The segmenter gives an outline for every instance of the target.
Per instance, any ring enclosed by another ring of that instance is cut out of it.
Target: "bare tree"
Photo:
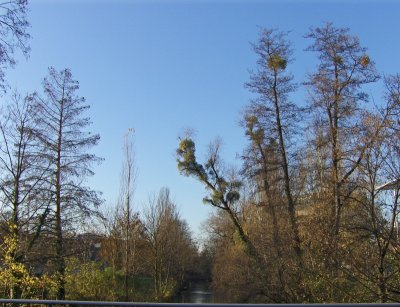
[[[14,56],[17,49],[21,50],[24,55],[27,56],[30,50],[28,43],[30,36],[27,31],[29,24],[26,17],[28,8],[28,0],[10,0],[8,1],[3,1],[0,5],[0,80],[0,88],[4,91],[6,87],[5,82],[5,70],[9,67],[13,67],[16,63]]]
[[[291,240],[290,245],[293,249],[298,268],[302,267],[302,259],[299,233],[296,216],[296,205],[292,190],[291,169],[292,154],[290,151],[296,131],[302,118],[303,110],[295,104],[290,101],[289,95],[296,90],[296,86],[293,82],[293,77],[287,70],[287,66],[292,60],[291,56],[292,52],[291,46],[287,39],[287,34],[276,30],[262,29],[258,43],[253,46],[258,58],[256,71],[251,72],[251,79],[245,86],[258,95],[246,109],[243,124],[246,129],[246,133],[251,143],[249,150],[253,150],[254,154],[244,155],[246,169],[250,164],[252,169],[250,173],[257,174],[258,180],[263,191],[264,205],[270,210],[274,229],[274,246],[277,250],[278,258],[282,254],[280,240],[279,227],[276,216],[274,203],[278,202],[280,207],[286,207],[291,229]],[[279,197],[280,191],[282,185],[285,198]],[[253,155],[252,163],[247,159]],[[301,284],[299,279],[297,285]],[[283,268],[278,271],[282,272]]]
[[[311,29],[307,37],[314,41],[307,50],[316,52],[320,61],[317,71],[309,76],[307,84],[311,90],[310,105],[314,110],[313,130],[315,134],[311,143],[313,164],[319,169],[308,170],[311,178],[315,178],[318,183],[313,191],[315,208],[323,206],[324,210],[320,215],[325,217],[318,221],[323,232],[316,248],[323,252],[320,256],[323,264],[314,273],[324,279],[327,286],[339,294],[330,293],[331,299],[340,300],[352,299],[349,289],[350,280],[357,280],[360,287],[370,295],[375,287],[360,274],[362,266],[366,272],[371,272],[371,266],[379,266],[378,261],[372,264],[377,258],[384,259],[389,247],[382,236],[386,231],[390,223],[383,226],[379,199],[376,186],[382,173],[382,162],[386,153],[382,142],[387,136],[386,128],[395,108],[393,103],[386,103],[378,116],[367,111],[363,104],[369,100],[363,89],[367,84],[377,81],[379,77],[373,62],[366,53],[366,48],[362,47],[357,37],[350,34],[347,28],[336,28],[329,22],[324,27]],[[382,286],[380,300],[385,301],[387,296]],[[336,285],[329,284],[332,280],[337,280]],[[374,245],[380,252],[374,253]],[[315,257],[310,253],[311,258]]]
[[[175,204],[171,201],[169,188],[162,188],[157,196],[150,199],[144,218],[144,224],[148,243],[151,249],[150,260],[152,264],[152,273],[154,284],[154,289],[156,300],[169,299],[182,284],[186,272],[190,267],[196,251],[186,224],[180,217]]]
[[[44,80],[44,97],[37,96],[38,113],[37,122],[40,127],[39,137],[41,142],[46,149],[45,156],[50,166],[49,179],[51,186],[52,199],[54,203],[53,210],[53,230],[55,234],[55,267],[58,274],[58,284],[57,299],[65,299],[65,281],[64,277],[65,271],[63,232],[74,220],[83,215],[87,216],[96,213],[95,209],[101,202],[99,194],[84,185],[84,178],[94,174],[90,166],[95,162],[100,162],[99,158],[88,152],[88,149],[98,144],[100,138],[99,134],[92,134],[86,130],[90,123],[90,119],[82,116],[89,106],[84,104],[85,99],[76,95],[80,84],[73,79],[69,69],[64,69],[59,72],[50,67],[49,74]]]
[[[392,130],[399,114],[399,103],[398,96],[400,92],[396,93],[392,91],[396,86],[396,78],[388,77],[385,81],[388,91],[386,95],[387,105],[377,113],[366,112],[363,117],[363,124],[366,138],[375,138],[375,142],[366,149],[365,156],[358,169],[357,184],[357,192],[353,194],[352,199],[359,207],[357,215],[352,217],[352,222],[346,226],[347,238],[345,244],[350,255],[346,260],[349,265],[344,266],[346,273],[363,286],[372,301],[380,300],[382,303],[399,300],[400,286],[398,282],[399,262],[400,258],[398,230],[399,172],[399,153],[396,149],[399,137]]]
[[[105,222],[106,238],[103,243],[102,249],[103,257],[110,263],[113,274],[113,292],[114,299],[123,299],[117,296],[117,287],[116,270],[122,270],[124,274],[123,282],[124,300],[128,301],[132,299],[132,289],[133,285],[130,281],[136,272],[137,268],[136,258],[138,241],[143,241],[142,235],[143,229],[138,213],[134,211],[133,204],[133,200],[137,171],[135,162],[134,143],[134,129],[130,127],[124,136],[123,153],[123,160],[121,172],[121,177],[119,198],[117,204],[114,209],[107,212]]]
[[[1,220],[7,222],[1,225],[8,225],[5,234],[12,237],[14,241],[14,249],[10,252],[10,256],[15,263],[25,263],[27,254],[38,237],[44,224],[48,209],[49,201],[43,198],[43,190],[45,183],[44,177],[46,170],[37,141],[35,134],[34,114],[35,110],[32,95],[22,98],[16,91],[12,97],[13,102],[7,106],[0,124],[0,167],[2,174],[0,179],[1,203],[0,210]],[[10,291],[10,298],[21,298],[21,289],[17,282]],[[18,280],[20,276],[14,276]]]
[[[126,301],[129,301],[129,297],[128,280],[133,271],[132,264],[134,263],[135,251],[135,236],[131,233],[135,230],[134,223],[132,223],[133,211],[133,195],[136,178],[136,167],[134,159],[133,140],[134,131],[131,127],[125,135],[124,140],[123,153],[124,157],[122,169],[121,184],[120,199],[119,204],[122,208],[124,224],[125,228],[124,233],[124,261],[125,263],[124,268],[125,272],[124,281],[125,295]],[[137,217],[133,220],[137,222]]]
[[[310,32],[306,37],[314,41],[307,50],[317,52],[320,63],[316,72],[310,75],[308,84],[311,90],[311,106],[316,112],[316,116],[320,121],[324,130],[323,133],[326,138],[326,142],[330,152],[330,183],[333,202],[333,211],[332,238],[336,241],[339,234],[343,206],[351,191],[345,191],[346,183],[350,180],[352,175],[359,165],[365,154],[366,149],[371,143],[362,144],[358,141],[360,113],[360,103],[367,100],[367,96],[362,90],[363,85],[377,81],[379,77],[377,73],[373,62],[366,53],[366,48],[361,46],[357,37],[349,34],[349,29],[334,27],[330,22],[323,27],[312,28]]]

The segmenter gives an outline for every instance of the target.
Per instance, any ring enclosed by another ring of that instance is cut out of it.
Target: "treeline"
[[[99,135],[88,132],[90,120],[84,113],[89,107],[83,98],[78,96],[79,85],[67,68],[60,72],[50,67],[49,74],[43,81],[43,94],[33,93],[24,97],[15,92],[12,101],[2,111],[0,122],[0,218],[0,297],[23,298],[134,301],[167,301],[191,278],[201,277],[194,264],[199,257],[197,248],[186,223],[180,216],[167,188],[160,189],[159,194],[150,199],[145,211],[140,213],[133,209],[133,194],[135,178],[135,169],[133,147],[133,129],[129,130],[125,139],[119,200],[109,212],[102,212],[99,207],[103,202],[99,193],[84,185],[85,178],[93,174],[91,165],[102,160],[90,153],[90,148],[98,143]]]
[[[290,70],[292,59],[292,45],[286,33],[276,30],[262,29],[258,42],[252,46],[258,57],[257,66],[251,73],[246,86],[254,97],[244,110],[241,124],[249,145],[241,154],[242,166],[235,170],[225,165],[220,152],[220,141],[211,142],[208,156],[203,164],[197,159],[193,137],[189,135],[181,137],[177,152],[178,168],[183,175],[193,177],[203,184],[208,192],[203,201],[219,210],[208,221],[209,238],[206,247],[213,261],[213,287],[231,302],[276,302],[280,303],[305,302],[378,302],[400,301],[400,243],[398,221],[398,204],[400,181],[399,147],[400,75],[381,75],[357,37],[345,28],[338,28],[329,22],[323,26],[312,28],[305,37],[309,42],[308,51],[316,55],[317,65],[300,84],[296,84]],[[366,94],[368,86],[382,81],[384,92],[373,99]],[[309,93],[305,101],[299,101],[298,90]]]
[[[83,98],[78,96],[79,85],[68,69],[60,71],[50,68],[49,75],[43,80],[43,94],[33,93],[24,97],[15,92],[11,103],[3,109],[0,121],[0,218],[0,297],[21,298],[134,301],[153,300],[162,301],[170,299],[191,278],[199,278],[199,273],[194,264],[198,257],[198,252],[186,222],[182,220],[167,188],[163,189],[149,201],[146,211],[140,214],[133,209],[133,192],[135,176],[135,168],[133,150],[133,131],[129,130],[125,140],[121,181],[120,198],[114,210],[104,213],[99,210],[103,201],[99,193],[84,185],[86,177],[92,175],[92,164],[101,160],[88,151],[99,142],[99,135],[88,132],[90,120],[84,113],[89,107]]]
[[[158,194],[150,198],[147,205],[142,214],[132,211],[127,211],[126,201],[117,206],[108,216],[105,222],[104,235],[101,242],[100,257],[101,261],[97,261],[97,266],[103,264],[103,268],[97,273],[103,276],[103,287],[98,296],[91,296],[97,299],[121,301],[168,301],[192,280],[205,278],[199,265],[202,258],[195,243],[192,238],[190,230],[185,221],[180,218],[177,208],[171,199],[169,189],[163,187]],[[82,287],[77,285],[72,295],[77,299],[82,297],[81,291]],[[89,287],[97,287],[89,275],[83,282]]]
[[[220,155],[221,141],[212,142],[205,163],[197,161],[194,139],[189,135],[181,137],[177,152],[178,169],[184,175],[194,177],[204,185],[208,193],[203,201],[217,209],[207,223],[209,236],[199,253],[186,223],[179,215],[166,187],[152,197],[143,213],[133,209],[135,166],[133,147],[133,130],[129,130],[125,139],[119,201],[109,212],[100,212],[101,194],[85,185],[87,177],[93,175],[92,166],[102,160],[91,153],[100,136],[89,132],[91,120],[85,115],[89,106],[79,94],[79,85],[69,69],[58,70],[50,68],[41,89],[24,96],[15,92],[0,112],[0,297],[126,301],[169,300],[188,280],[207,278],[210,270],[215,291],[230,302],[378,302],[400,301],[400,255],[398,217],[398,204],[400,180],[399,147],[400,75],[381,75],[357,37],[348,30],[329,23],[312,29],[305,37],[309,42],[308,51],[316,55],[317,65],[299,85],[290,72],[293,51],[286,32],[265,29],[261,31],[259,40],[253,47],[258,57],[257,68],[252,71],[246,86],[254,96],[244,110],[241,124],[248,143],[241,155],[241,165],[237,170],[227,167]],[[12,0],[0,6],[0,88],[7,89],[4,69],[15,65],[14,52],[29,53],[26,13],[28,1]],[[378,82],[384,85],[378,104],[366,94],[367,89]],[[300,89],[309,93],[305,101],[297,101]]]
[[[0,223],[2,251],[1,255],[0,284],[7,296],[18,298],[38,288],[43,288],[44,283],[54,283],[55,297],[61,299],[65,297],[66,248],[67,232],[79,227],[79,219],[97,214],[97,208],[101,202],[99,194],[83,184],[83,179],[92,173],[90,166],[99,159],[87,151],[99,142],[99,135],[89,133],[86,129],[90,123],[90,119],[82,116],[88,107],[77,93],[80,85],[73,78],[68,68],[59,72],[50,67],[48,76],[43,80],[43,94],[33,93],[24,97],[16,93],[12,96],[12,102],[3,108],[0,123],[0,177],[1,219]],[[49,268],[43,276],[33,277],[26,264],[43,266],[43,259],[47,259]]]
[[[100,212],[100,206],[103,202],[101,194],[86,185],[86,178],[94,174],[91,166],[103,160],[90,152],[98,143],[101,136],[90,132],[90,118],[85,114],[90,107],[79,94],[79,82],[74,79],[69,69],[58,70],[49,67],[48,74],[43,80],[42,89],[23,96],[16,91],[11,95],[4,96],[0,117],[0,298],[22,298],[137,301],[169,300],[191,278],[200,278],[199,269],[193,265],[200,257],[187,225],[180,216],[167,188],[163,189],[149,201],[145,212],[140,213],[133,209],[133,192],[135,177],[135,169],[133,147],[133,130],[129,129],[125,139],[120,192],[120,199],[110,212]],[[29,54],[29,35],[27,31],[29,24],[26,17],[29,2],[21,0],[12,0],[0,5],[0,87],[4,94],[9,90],[5,76],[5,68],[15,66],[14,53],[19,50],[25,55]]]

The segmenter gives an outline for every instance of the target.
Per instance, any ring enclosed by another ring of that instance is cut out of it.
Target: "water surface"
[[[209,289],[209,285],[208,283],[200,282],[195,282],[197,283],[192,282],[186,290],[184,290],[179,294],[175,297],[174,302],[179,303],[214,303],[214,296],[213,292]]]

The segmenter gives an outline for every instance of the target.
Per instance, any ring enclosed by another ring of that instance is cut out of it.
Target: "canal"
[[[187,289],[184,290],[175,297],[173,301],[176,303],[216,303],[214,293],[211,291],[209,283],[201,282],[192,282]]]

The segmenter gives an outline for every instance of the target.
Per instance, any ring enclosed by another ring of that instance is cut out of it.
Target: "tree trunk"
[[[60,102],[60,114],[58,132],[57,153],[55,181],[55,223],[56,240],[55,244],[56,260],[56,271],[58,274],[58,287],[56,296],[57,300],[65,300],[65,263],[63,249],[63,235],[62,231],[61,208],[61,160],[62,144],[63,122],[63,112],[64,92]]]
[[[293,248],[297,257],[298,263],[300,267],[302,263],[301,247],[299,234],[296,216],[295,207],[295,203],[292,194],[290,184],[289,167],[286,152],[286,148],[283,136],[283,131],[281,122],[281,118],[279,104],[279,99],[277,91],[277,72],[275,68],[274,73],[274,87],[273,85],[274,99],[276,122],[279,142],[279,146],[282,162],[282,166],[284,177],[284,184],[285,192],[287,200],[287,209],[289,216],[292,234]]]

